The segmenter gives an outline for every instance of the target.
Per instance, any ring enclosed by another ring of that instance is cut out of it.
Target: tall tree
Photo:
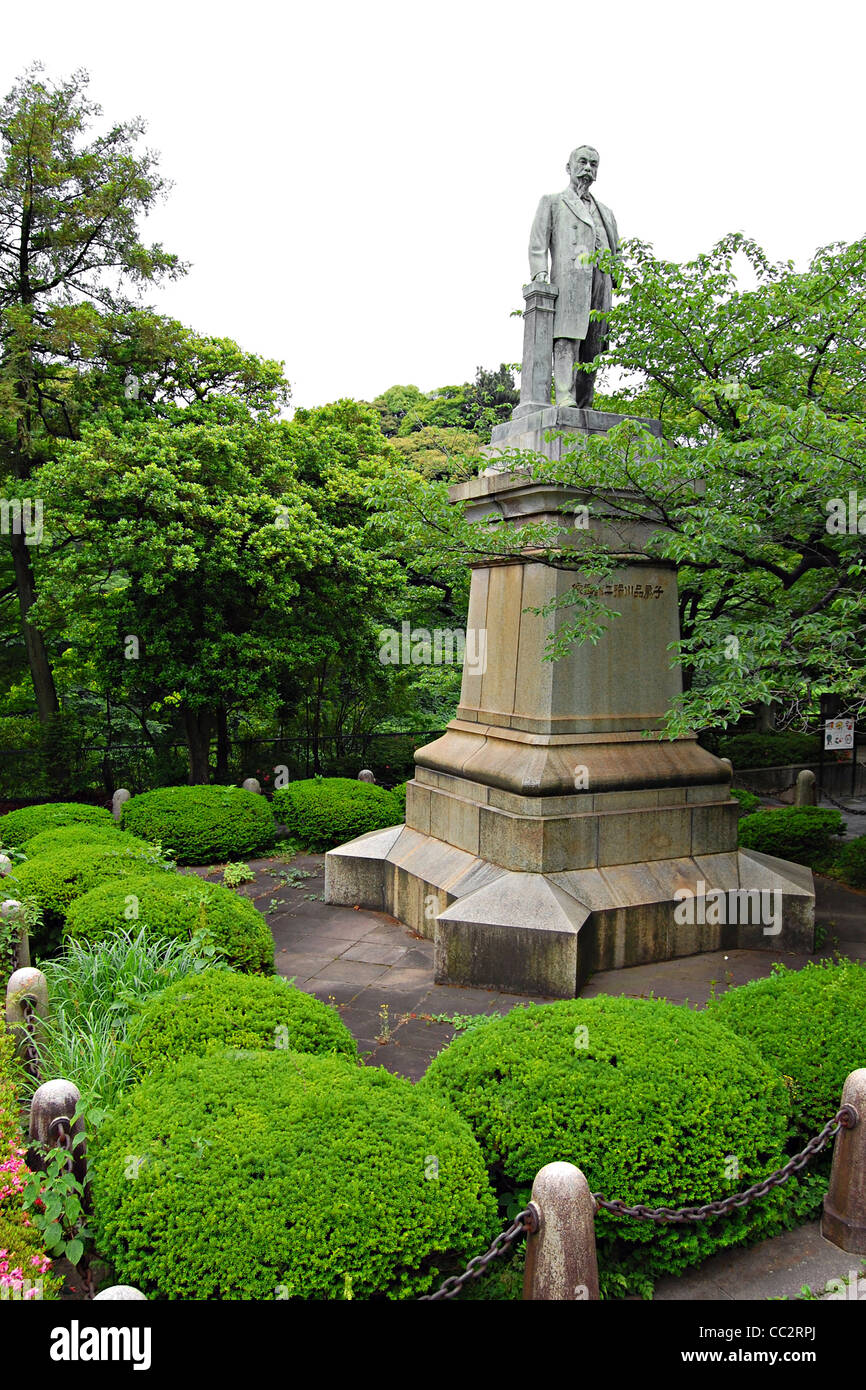
[[[166,190],[152,152],[137,148],[145,126],[140,119],[116,124],[96,135],[90,129],[103,113],[86,95],[88,76],[83,70],[56,84],[45,79],[36,64],[15,85],[0,109],[2,164],[0,171],[0,469],[8,501],[34,499],[38,494],[37,474],[43,460],[53,454],[53,438],[75,437],[78,428],[71,405],[77,369],[86,362],[105,332],[105,319],[130,307],[127,289],[184,271],[176,257],[142,241],[137,224]],[[47,725],[59,709],[49,652],[42,632],[32,620],[38,587],[33,544],[21,525],[7,527],[23,638],[40,720]]]

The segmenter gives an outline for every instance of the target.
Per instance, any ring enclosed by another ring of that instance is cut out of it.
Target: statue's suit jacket
[[[593,266],[580,264],[579,257],[595,250],[595,228],[580,199],[570,187],[563,192],[542,197],[532,228],[529,250],[531,277],[548,269],[548,251],[550,255],[550,282],[559,289],[554,316],[553,336],[585,340],[589,324],[593,271]],[[607,234],[612,252],[617,254],[618,240],[616,221],[610,209],[594,200]],[[596,307],[610,309],[612,288],[610,277],[605,275],[604,302]]]

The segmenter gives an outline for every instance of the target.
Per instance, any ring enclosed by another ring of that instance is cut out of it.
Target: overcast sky
[[[368,400],[393,383],[413,383],[427,391],[521,356],[521,325],[508,311],[521,306],[529,229],[539,196],[566,186],[565,161],[574,145],[592,142],[601,152],[596,194],[615,211],[622,236],[640,236],[666,258],[687,259],[735,228],[755,237],[774,258],[803,262],[817,245],[864,235],[863,0],[809,4],[755,0],[582,3],[442,0],[423,5],[384,0],[218,3],[42,0],[38,8],[3,11],[2,91],[36,58],[57,78],[82,65],[91,72],[91,93],[112,120],[141,115],[173,190],[147,224],[147,234],[192,264],[186,280],[151,292],[151,303],[201,331],[235,338],[246,348],[284,361],[296,405],[316,405],[345,395]]]

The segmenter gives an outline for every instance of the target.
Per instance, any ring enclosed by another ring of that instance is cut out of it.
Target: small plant
[[[235,888],[244,883],[254,881],[255,875],[248,865],[242,861],[227,863],[223,870],[222,881],[227,888]]]
[[[501,1013],[496,1012],[488,1014],[462,1014],[456,1013],[452,1014],[444,1013],[419,1015],[427,1021],[447,1025],[453,1028],[456,1033],[464,1032],[487,1022],[504,1017]]]
[[[46,1150],[42,1157],[44,1169],[28,1174],[22,1194],[22,1202],[30,1220],[40,1233],[47,1252],[51,1258],[65,1257],[73,1265],[78,1265],[84,1252],[84,1244],[90,1233],[84,1214],[84,1187],[71,1171],[68,1154],[62,1148]]]
[[[390,1041],[392,1034],[390,1023],[389,1007],[387,1003],[382,1003],[379,1010],[380,1030],[376,1040],[380,1043],[385,1044]]]

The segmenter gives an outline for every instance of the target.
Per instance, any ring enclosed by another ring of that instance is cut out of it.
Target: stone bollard
[[[539,1218],[538,1230],[528,1236],[523,1295],[524,1300],[596,1301],[600,1299],[594,1225],[595,1205],[586,1179],[580,1169],[570,1163],[554,1162],[543,1167],[535,1176],[531,1197]]]
[[[262,793],[261,785],[257,779],[253,777],[251,777],[244,780],[242,784],[242,789],[258,794]]]
[[[818,806],[816,776],[810,769],[802,769],[797,776],[794,806],[801,807]]]
[[[110,1300],[147,1301],[146,1295],[136,1288],[128,1285],[114,1285],[93,1296],[93,1301]]]
[[[729,758],[725,757],[720,757],[719,761],[727,766],[727,767],[732,778],[733,776],[733,766],[732,762]]]
[[[368,783],[375,783],[376,779],[374,773],[368,769],[364,769],[359,772],[357,780]]]
[[[27,1062],[27,1049],[31,1041],[26,1019],[24,1004],[25,999],[29,1000],[37,1020],[46,1020],[49,1012],[47,982],[43,972],[28,966],[14,970],[7,983],[5,1016],[7,1024],[14,1035],[17,1053],[23,1062]],[[35,1042],[39,1039],[39,1022],[34,1024]]]
[[[5,853],[0,853],[0,878],[7,876],[12,870],[13,866],[12,861]]]
[[[120,788],[113,793],[112,800],[112,815],[119,824],[121,817],[122,806],[130,799],[132,795],[128,789]]]
[[[74,1114],[81,1097],[78,1088],[66,1079],[55,1079],[40,1086],[33,1095],[30,1111],[29,1136],[32,1144],[45,1148],[65,1147],[63,1140],[64,1133],[68,1132],[72,1141],[84,1130],[83,1120]],[[72,1173],[83,1185],[86,1180],[86,1145],[84,1140],[71,1146]],[[63,1117],[69,1122],[68,1128],[58,1123]]]
[[[852,1106],[858,1115],[856,1123],[839,1131],[835,1140],[829,1189],[823,1204],[822,1235],[842,1250],[866,1255],[866,1067],[849,1074],[844,1084],[841,1104]]]

